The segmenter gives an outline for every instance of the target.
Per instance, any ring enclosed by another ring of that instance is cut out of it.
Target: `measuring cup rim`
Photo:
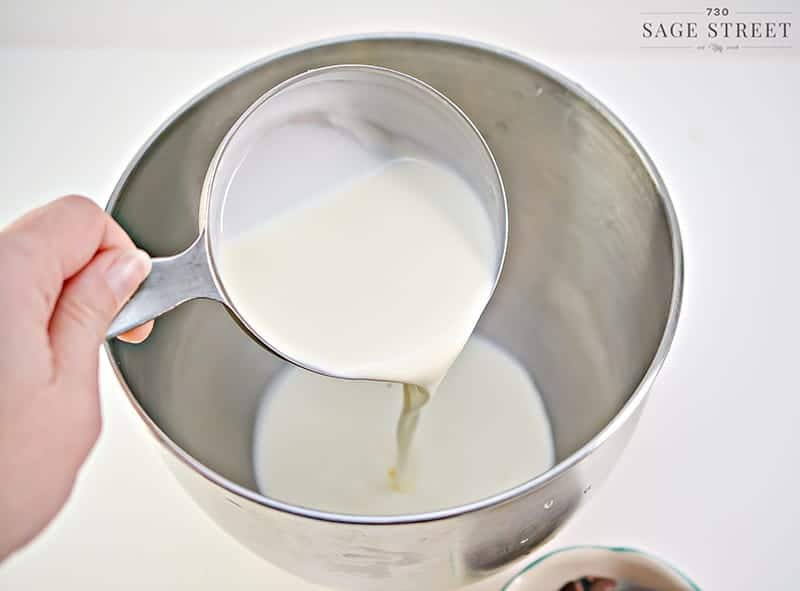
[[[342,379],[364,380],[371,381],[370,377],[341,375],[306,363],[282,351],[257,332],[239,311],[226,289],[215,259],[214,242],[209,225],[213,203],[212,194],[219,166],[231,142],[249,118],[265,103],[291,87],[306,80],[332,72],[351,71],[375,73],[401,80],[433,95],[455,113],[478,141],[493,171],[493,180],[497,187],[501,201],[502,222],[500,252],[487,302],[491,300],[500,278],[505,261],[508,242],[508,206],[506,193],[499,167],[488,144],[478,128],[460,107],[440,91],[414,76],[389,68],[374,65],[345,63],[330,65],[303,71],[272,87],[252,102],[229,129],[219,144],[208,166],[202,187],[199,214],[199,239],[204,241],[208,267],[220,297],[236,321],[252,338],[289,363],[325,376]]]

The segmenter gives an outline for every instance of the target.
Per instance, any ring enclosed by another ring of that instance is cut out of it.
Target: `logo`
[[[768,10],[737,10],[727,7],[706,7],[698,10],[674,11],[648,11],[640,13],[641,20],[639,32],[641,49],[705,52],[716,54],[733,52],[742,53],[746,52],[761,53],[779,52],[790,53],[793,48],[793,11],[776,9]]]

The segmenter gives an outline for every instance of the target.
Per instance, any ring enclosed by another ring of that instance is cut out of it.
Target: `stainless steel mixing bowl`
[[[198,235],[199,202],[204,174],[219,142],[242,111],[267,89],[306,69],[338,63],[374,64],[406,72],[432,85],[461,106],[484,134],[498,161],[508,192],[510,233],[504,275],[477,330],[504,347],[529,368],[544,398],[553,428],[558,464],[517,487],[472,504],[433,513],[395,517],[343,517],[288,505],[255,493],[250,450],[254,416],[266,383],[285,365],[250,339],[218,302],[190,301],[159,320],[150,339],[142,345],[108,344],[110,358],[135,407],[162,446],[174,472],[189,493],[221,527],[268,560],[307,579],[343,589],[419,590],[452,588],[488,574],[530,552],[559,528],[607,476],[632,434],[650,386],[670,346],[678,316],[682,283],[682,257],[678,226],[665,188],[649,158],[624,126],[594,98],[558,74],[515,54],[460,40],[412,35],[389,35],[341,39],[294,49],[246,67],[194,98],[153,136],[121,178],[107,208],[141,246],[154,255],[169,255],[186,249]],[[502,392],[495,392],[492,400],[502,404]]]

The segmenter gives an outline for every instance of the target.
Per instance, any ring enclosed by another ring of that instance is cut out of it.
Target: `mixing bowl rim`
[[[626,141],[646,170],[660,199],[670,234],[673,258],[673,278],[669,312],[657,349],[642,378],[623,406],[600,431],[578,449],[548,470],[517,486],[492,496],[464,505],[418,514],[379,516],[364,516],[332,513],[298,506],[269,498],[232,481],[206,466],[184,450],[167,435],[144,410],[129,387],[107,341],[105,348],[109,361],[125,393],[138,414],[160,442],[176,459],[207,480],[219,486],[227,492],[254,503],[297,516],[330,522],[364,525],[394,525],[441,520],[493,507],[540,488],[559,477],[588,457],[636,413],[664,362],[673,341],[681,308],[684,263],[679,225],[668,191],[652,160],[630,130],[600,101],[581,86],[552,69],[524,55],[489,44],[449,35],[393,32],[341,36],[315,41],[278,51],[245,65],[207,87],[184,104],[156,130],[134,156],[117,183],[106,207],[107,212],[112,213],[130,175],[148,151],[168,128],[197,103],[243,75],[278,59],[312,49],[364,41],[420,41],[459,46],[480,51],[523,65],[553,80],[582,100],[601,115]]]

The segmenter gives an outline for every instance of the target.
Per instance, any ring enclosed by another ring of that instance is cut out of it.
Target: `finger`
[[[150,334],[154,324],[154,320],[151,320],[142,325],[124,333],[117,337],[121,340],[130,343],[142,343]]]
[[[97,350],[105,338],[106,330],[122,305],[133,293],[149,272],[151,265],[150,259],[142,250],[117,248],[101,252],[77,274],[67,281],[56,304],[50,323],[50,335],[57,375],[84,380],[93,379],[97,370]]]
[[[42,312],[49,317],[54,308],[63,283],[76,274],[91,261],[97,252],[114,248],[132,250],[135,246],[122,228],[96,204],[84,197],[69,195],[50,203],[27,214],[3,231],[4,239],[4,249],[8,256],[17,256],[33,284],[28,286],[42,306]]]

